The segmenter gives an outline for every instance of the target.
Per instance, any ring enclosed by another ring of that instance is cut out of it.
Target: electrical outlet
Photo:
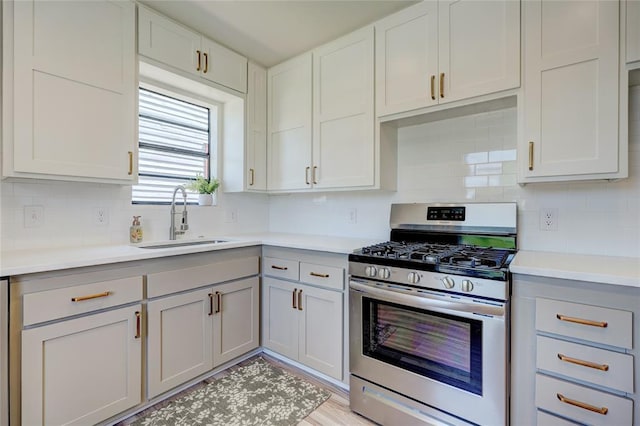
[[[558,231],[558,209],[554,208],[544,208],[540,210],[540,230],[547,231]]]
[[[228,223],[236,223],[238,220],[238,213],[237,209],[227,209],[225,213],[225,222]]]
[[[348,211],[347,222],[350,224],[356,224],[357,222],[357,208],[350,208]]]
[[[44,206],[24,206],[24,228],[33,228],[42,227],[44,223]]]
[[[98,226],[104,226],[108,225],[109,221],[109,213],[107,208],[105,207],[96,207],[98,208],[94,208],[93,216],[94,220],[94,224]]]

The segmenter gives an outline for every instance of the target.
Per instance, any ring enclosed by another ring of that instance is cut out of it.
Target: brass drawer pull
[[[106,292],[95,294],[84,296],[76,297],[72,297],[71,300],[73,302],[77,302],[89,300],[99,298],[106,297],[112,294],[110,291],[106,291]]]
[[[298,305],[297,307],[299,311],[301,311],[303,310],[302,303],[302,290],[301,288],[298,292]]]
[[[296,299],[297,288],[295,288],[292,293],[292,308],[297,310]]]
[[[575,323],[583,325],[593,326],[595,327],[606,328],[608,325],[608,323],[603,321],[595,321],[579,318],[571,317],[559,314],[556,315],[558,320]]]
[[[561,394],[557,392],[557,397],[561,402],[581,408],[587,410],[604,415],[608,414],[608,407],[596,407],[592,405],[588,404],[582,402],[567,398]]]
[[[529,143],[529,162],[528,167],[529,171],[532,171],[534,167],[533,159],[534,153],[534,143],[535,142],[531,141]]]
[[[558,353],[557,356],[561,361],[569,362],[570,363],[579,365],[603,371],[608,371],[610,367],[606,364],[599,364],[570,357],[568,357],[562,354]]]
[[[196,70],[199,71],[201,70],[201,52],[200,50],[196,50],[197,56],[197,66]]]
[[[141,336],[141,313],[140,311],[136,311],[135,313],[136,321],[136,333],[134,337],[136,339],[140,338]]]
[[[288,270],[288,267],[284,267],[275,265],[271,265],[272,270],[273,269],[285,271]]]
[[[213,314],[213,294],[211,293],[208,294],[209,302],[209,311],[208,316],[212,316]]]
[[[133,153],[132,151],[128,151],[128,175],[132,175],[133,173]]]
[[[434,100],[436,99],[435,94],[435,75],[432,75],[430,79],[430,89],[431,99]]]
[[[314,272],[310,272],[310,274],[308,275],[321,278],[328,278],[331,276],[328,274],[323,274]]]
[[[440,76],[440,98],[444,98],[444,83],[445,73],[441,73]]]
[[[220,313],[222,308],[222,298],[221,300],[222,293],[217,291],[215,292],[216,298],[216,308],[215,313]]]
[[[204,53],[204,61],[205,63],[203,73],[207,73],[208,71],[208,53]]]

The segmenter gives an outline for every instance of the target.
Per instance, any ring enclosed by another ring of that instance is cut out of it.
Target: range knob
[[[374,266],[366,266],[365,269],[365,275],[367,275],[369,277],[376,277],[378,272],[376,267]]]
[[[408,282],[412,284],[417,284],[420,280],[420,275],[416,272],[409,272],[408,276],[407,277]]]
[[[466,279],[461,282],[462,291],[467,292],[471,292],[473,289],[473,284],[471,280]]]
[[[391,273],[390,269],[386,268],[381,268],[378,272],[378,276],[382,279],[389,279],[391,274]]]
[[[450,289],[454,287],[455,283],[455,282],[451,277],[447,276],[441,279],[441,280],[445,288]]]

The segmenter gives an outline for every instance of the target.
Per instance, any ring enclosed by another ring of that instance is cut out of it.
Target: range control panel
[[[452,207],[430,206],[427,210],[427,220],[444,221],[465,221],[465,216],[466,208],[463,206],[456,207]]]

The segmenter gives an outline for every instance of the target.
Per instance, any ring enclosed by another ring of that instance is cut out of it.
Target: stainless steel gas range
[[[349,256],[350,288],[350,409],[384,425],[426,424],[467,425],[503,425],[508,423],[509,369],[509,307],[510,281],[508,266],[516,251],[516,223],[517,211],[515,203],[470,203],[466,204],[393,204],[390,215],[391,229],[390,241],[358,250]]]

